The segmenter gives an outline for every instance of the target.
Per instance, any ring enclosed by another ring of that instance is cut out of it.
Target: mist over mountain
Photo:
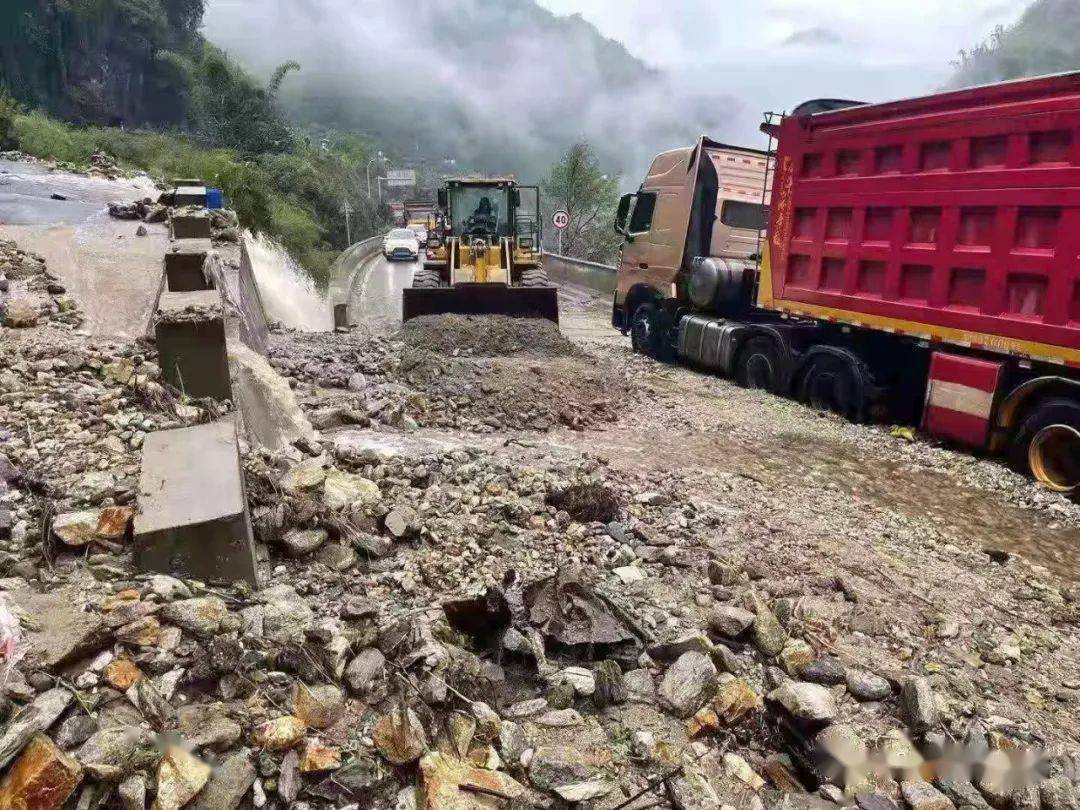
[[[389,4],[379,0],[209,0],[204,34],[256,73],[267,75],[283,60],[296,59],[303,69],[288,80],[280,98],[295,121],[363,132],[388,145],[403,159],[456,160],[457,165],[493,173],[512,172],[526,180],[537,180],[574,140],[589,140],[607,168],[636,178],[655,152],[691,142],[698,134],[720,130],[736,114],[738,101],[719,92],[697,90],[629,53],[620,43],[604,37],[579,15],[558,17],[530,0],[418,0],[405,4]]]
[[[968,86],[1058,72],[1074,71],[1080,69],[1080,0],[1034,0],[1013,25],[998,28],[988,41],[961,53],[957,72],[950,84],[955,87]]]

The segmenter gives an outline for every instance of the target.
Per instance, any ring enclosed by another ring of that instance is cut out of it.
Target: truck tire
[[[414,271],[411,287],[415,288],[432,289],[442,286],[441,281],[438,271],[426,267],[422,267]]]
[[[1052,490],[1066,493],[1080,490],[1080,405],[1077,401],[1063,398],[1050,398],[1035,406],[1026,417],[1015,434],[1009,459],[1016,470],[1029,473]]]
[[[799,399],[816,410],[837,414],[851,421],[861,421],[865,408],[865,403],[861,401],[861,386],[855,376],[855,371],[850,364],[838,357],[826,355],[814,358],[804,373],[799,388]]]
[[[770,338],[759,336],[750,339],[744,344],[737,354],[734,366],[736,382],[742,387],[750,389],[761,389],[775,394],[782,393],[783,381],[785,377],[781,357],[775,342]]]
[[[669,363],[674,361],[674,351],[667,337],[662,322],[661,312],[654,302],[641,303],[635,310],[631,323],[630,331],[632,347],[635,352],[647,355],[660,362]]]
[[[549,279],[546,269],[540,266],[526,268],[522,272],[519,287],[532,288],[544,288],[552,286]]]

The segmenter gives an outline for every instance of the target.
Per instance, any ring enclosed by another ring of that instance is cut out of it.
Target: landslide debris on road
[[[10,240],[0,239],[0,328],[5,327],[12,329],[28,328],[49,321],[76,327],[82,323],[82,317],[75,302],[66,295],[66,289],[55,276],[49,273],[44,259],[33,253],[20,249],[16,243]]]
[[[579,357],[584,354],[580,348],[563,336],[557,325],[548,320],[536,318],[515,318],[497,315],[481,316],[449,315],[416,317],[402,326],[402,336],[407,350],[427,350],[444,356],[493,357]]]
[[[687,406],[676,376],[624,351],[563,355],[553,337],[543,356],[530,356],[525,334],[509,356],[481,356],[489,333],[482,323],[433,325],[456,335],[458,356],[363,334],[275,335],[273,363],[286,372],[320,431],[279,452],[244,444],[241,451],[263,589],[136,571],[129,552],[141,445],[150,432],[219,418],[221,408],[184,401],[163,384],[153,349],[134,343],[93,341],[60,323],[0,332],[0,807],[390,808],[733,808],[783,810],[856,805],[863,810],[1071,810],[1077,806],[1080,747],[1080,592],[1016,556],[987,554],[941,520],[868,503],[828,478],[790,474],[779,485],[711,463],[664,467],[638,449],[633,464],[582,448],[604,433],[558,434],[559,445],[534,429],[536,400],[550,389],[566,404],[605,380],[611,398],[633,379],[665,394],[622,418],[656,437],[678,425],[694,441],[722,405],[744,409],[748,400],[733,395]],[[470,432],[415,431],[434,414]],[[1007,770],[1025,754],[1043,750],[1038,770]],[[482,388],[498,379],[519,402]],[[461,392],[441,401],[429,392],[447,384]],[[822,430],[812,416],[799,429]]]
[[[562,336],[555,324],[539,319],[514,319],[496,316],[468,317],[452,315],[421,318],[406,324],[400,337],[371,337],[358,332],[328,336],[296,334],[276,340],[271,356],[278,371],[307,385],[353,392],[347,396],[337,396],[312,415],[317,427],[379,423],[397,426],[455,428],[487,433],[505,429],[548,430],[559,425],[582,430],[612,422],[629,401],[631,372],[627,367],[602,365]]]

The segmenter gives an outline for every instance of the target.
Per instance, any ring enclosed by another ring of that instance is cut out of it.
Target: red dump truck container
[[[1018,357],[1080,367],[1080,75],[1066,75],[978,88],[905,101],[787,117],[780,123],[770,233],[771,276],[763,303],[785,312],[912,335],[956,345],[998,351]]]
[[[631,335],[635,348],[663,359],[677,358],[857,419],[876,418],[916,424],[929,433],[965,446],[1004,453],[1054,490],[1080,492],[1080,73],[1032,79],[876,105],[828,100],[808,102],[765,126],[777,148],[757,169],[763,198],[771,201],[757,261],[711,247],[717,221],[753,223],[750,202],[730,200],[723,170],[710,159],[719,146],[703,137],[696,147],[659,155],[638,193],[623,197],[615,228],[625,235],[612,323]]]

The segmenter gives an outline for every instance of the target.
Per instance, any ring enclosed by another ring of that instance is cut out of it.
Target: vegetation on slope
[[[978,45],[969,51],[962,51],[957,64],[957,72],[951,84],[957,87],[977,85],[1038,75],[1070,71],[1080,69],[1080,2],[1076,0],[1035,0],[1012,26],[998,28],[987,42]]]
[[[197,177],[224,189],[244,226],[276,237],[321,283],[346,238],[342,206],[347,199],[354,210],[353,236],[373,234],[385,224],[387,213],[366,194],[366,167],[374,151],[364,138],[331,134],[316,145],[293,129],[277,106],[277,94],[287,76],[301,67],[293,61],[279,66],[265,87],[198,35],[204,0],[14,0],[16,13],[0,17],[0,145],[84,169],[95,151],[106,152],[125,166],[164,181],[177,177]]]

